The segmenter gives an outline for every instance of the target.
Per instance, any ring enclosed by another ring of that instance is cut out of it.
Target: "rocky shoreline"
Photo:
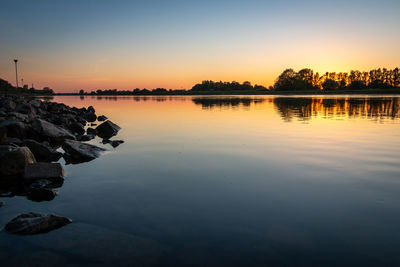
[[[58,162],[62,157],[67,164],[77,164],[93,160],[101,155],[106,149],[85,142],[92,140],[97,136],[102,138],[102,144],[109,144],[114,148],[124,142],[120,140],[109,140],[116,135],[121,128],[103,115],[97,116],[94,107],[82,108],[70,107],[61,103],[42,101],[36,98],[23,96],[0,96],[0,197],[24,196],[33,201],[49,201],[54,199],[57,194],[57,189],[62,186],[65,176],[64,167]],[[31,234],[44,233],[63,226],[71,222],[68,218],[52,215],[45,215],[33,213],[20,214],[6,225],[5,230],[11,233],[20,234]],[[97,122],[102,124],[93,129]],[[4,203],[0,201],[0,208]]]

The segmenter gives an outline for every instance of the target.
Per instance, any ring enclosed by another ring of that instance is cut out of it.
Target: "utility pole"
[[[24,87],[24,79],[22,77],[21,81],[22,85],[21,83],[21,87]]]
[[[14,59],[15,64],[16,78],[16,87],[18,90],[19,85],[18,87],[18,71],[17,67],[18,59]]]

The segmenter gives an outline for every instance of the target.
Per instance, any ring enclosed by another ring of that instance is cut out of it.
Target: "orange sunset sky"
[[[306,67],[322,72],[333,71],[367,70],[380,67],[392,68],[400,66],[400,30],[399,1],[238,1],[223,1],[27,1],[23,4],[9,1],[1,6],[5,15],[0,17],[0,77],[15,85],[14,57],[19,59],[19,72],[25,83],[40,88],[48,86],[58,92],[76,92],[80,89],[88,90],[117,88],[121,90],[131,90],[135,88],[146,88],[189,89],[196,83],[206,79],[229,81],[248,81],[266,86],[272,85],[276,77],[286,68],[300,69]]]

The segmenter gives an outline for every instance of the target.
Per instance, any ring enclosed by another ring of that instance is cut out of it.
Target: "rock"
[[[5,128],[7,131],[7,136],[12,137],[23,138],[26,136],[27,132],[27,128],[24,123],[14,119],[7,119],[7,120],[0,123],[0,128]]]
[[[113,140],[103,139],[102,142],[104,144],[109,144],[115,148],[119,146],[121,144],[125,142],[122,140]]]
[[[35,158],[31,151],[30,151],[28,147],[18,147],[4,153],[0,158],[0,174],[7,175],[19,175],[24,173],[25,167],[28,164],[36,162]]]
[[[7,139],[7,129],[5,127],[1,127],[3,128],[0,128],[0,144],[2,144],[6,143]]]
[[[57,192],[55,189],[47,188],[36,188],[34,187],[30,189],[27,194],[28,199],[38,202],[45,201],[50,201],[54,199],[57,194]]]
[[[95,110],[93,106],[89,106],[87,109],[87,111],[92,112],[90,113],[95,113]]]
[[[74,135],[69,132],[69,131],[51,123],[41,119],[36,119],[32,124],[32,128],[39,134],[45,137],[47,137],[56,142],[63,141],[67,139],[75,139]]]
[[[19,104],[16,109],[17,112],[30,115],[36,115],[36,110],[32,105],[24,103],[20,104]]]
[[[26,181],[32,181],[41,179],[45,179],[51,181],[60,181],[64,180],[65,175],[65,171],[60,163],[51,163],[37,162],[39,163],[34,163],[28,164],[25,166],[24,179]]]
[[[84,125],[83,125],[78,122],[73,122],[68,125],[68,129],[72,131],[72,132],[77,134],[79,135],[83,135],[85,132]]]
[[[0,201],[0,207],[4,206],[3,205],[3,202]]]
[[[96,135],[97,131],[94,129],[89,127],[86,131],[88,135]]]
[[[42,101],[41,103],[41,101],[37,99],[32,99],[34,100],[30,100],[29,103],[31,105],[35,107],[36,108],[40,108],[41,106]]]
[[[79,135],[76,137],[77,141],[89,141],[95,138],[95,136],[91,134],[87,134],[89,135]]]
[[[121,128],[119,126],[108,120],[104,122],[98,126],[96,128],[97,135],[104,139],[108,139],[113,136],[116,135]]]
[[[16,104],[12,99],[8,98],[5,98],[1,99],[1,101],[0,106],[4,108],[5,110],[10,111],[14,111],[17,105]]]
[[[90,161],[100,156],[101,152],[105,151],[105,149],[89,144],[79,142],[79,141],[70,140],[66,140],[63,144],[62,147],[66,153],[65,158],[69,163],[78,163]]]
[[[87,112],[83,114],[83,118],[87,121],[90,122],[92,122],[96,121],[97,117],[95,114],[96,113],[91,112]]]
[[[97,119],[99,120],[97,121],[104,121],[108,119],[106,116],[102,115],[100,117],[99,115]]]
[[[46,233],[64,226],[72,222],[69,218],[59,216],[51,214],[47,215],[39,214],[31,212],[27,214],[22,214],[18,216],[9,222],[5,227],[6,231],[13,234],[30,235],[44,233]]]
[[[52,184],[52,182],[46,179],[41,179],[34,181],[30,186],[30,188],[45,188]]]
[[[57,161],[62,157],[62,153],[58,152],[52,148],[50,146],[47,142],[40,143],[34,140],[33,140],[28,139],[23,141],[23,144],[29,148],[31,150],[35,157],[37,161],[42,162],[48,162]]]

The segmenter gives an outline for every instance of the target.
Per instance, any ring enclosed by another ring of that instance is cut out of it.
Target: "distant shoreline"
[[[395,88],[393,89],[374,89],[352,90],[335,90],[329,91],[319,90],[297,91],[269,91],[265,92],[255,91],[217,91],[195,92],[187,91],[189,92],[175,92],[157,93],[149,92],[145,94],[90,94],[68,93],[56,93],[52,96],[99,96],[97,97],[106,96],[197,96],[206,95],[210,96],[215,95],[360,95],[364,95],[372,94],[376,95],[383,94],[400,94],[400,88]]]

